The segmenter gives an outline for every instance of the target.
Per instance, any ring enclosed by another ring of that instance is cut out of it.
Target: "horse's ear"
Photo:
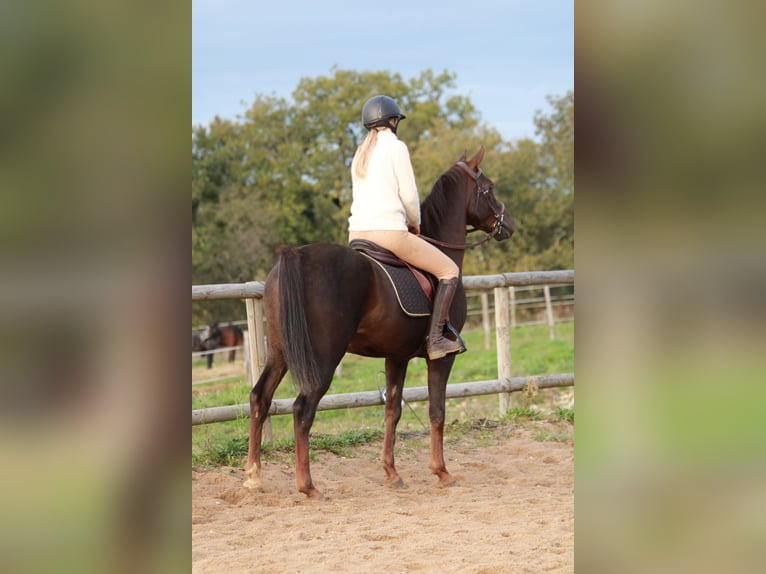
[[[464,150],[458,161],[460,161],[465,162],[467,158],[467,150]]]
[[[482,144],[477,152],[468,162],[468,163],[474,171],[477,169],[483,160],[484,155],[485,151]]]

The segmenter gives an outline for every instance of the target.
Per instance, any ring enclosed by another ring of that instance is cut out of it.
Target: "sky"
[[[506,141],[535,136],[533,119],[536,112],[551,112],[545,96],[561,96],[574,88],[574,0],[389,0],[382,2],[360,0],[192,0],[192,125],[207,124],[216,116],[233,120],[242,115],[258,94],[275,95],[289,100],[300,79],[333,75],[333,68],[358,71],[387,71],[400,74],[405,81],[419,76],[426,68],[438,73],[447,71],[456,75],[453,93],[468,97],[480,114],[483,122],[497,129]]]

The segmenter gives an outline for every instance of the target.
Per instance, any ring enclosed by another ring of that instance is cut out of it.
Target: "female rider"
[[[353,194],[349,224],[349,240],[364,239],[378,244],[413,266],[431,273],[439,280],[428,331],[427,356],[432,360],[465,350],[461,343],[444,337],[444,331],[450,306],[458,283],[459,269],[455,262],[438,249],[420,237],[420,202],[408,148],[396,135],[398,124],[405,117],[394,100],[382,94],[369,99],[363,106],[362,120],[369,133],[356,151],[351,167]]]

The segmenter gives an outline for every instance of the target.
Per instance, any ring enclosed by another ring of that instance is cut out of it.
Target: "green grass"
[[[513,407],[504,415],[503,419],[510,421],[521,419],[542,420],[546,417],[538,410],[532,409],[531,406],[521,406],[519,407]]]
[[[246,434],[242,436],[229,436],[224,439],[207,444],[205,449],[192,452],[192,464],[196,467],[237,466],[247,454],[248,448],[248,438]],[[310,440],[310,449],[328,451],[340,456],[351,457],[353,447],[381,441],[384,432],[377,430],[354,430],[344,431],[337,435],[319,435],[312,433]],[[278,454],[292,454],[294,447],[294,439],[290,437],[262,445],[262,452],[265,458]]]
[[[574,410],[563,408],[558,406],[553,413],[557,419],[557,420],[561,421],[565,421],[574,424]]]
[[[549,340],[547,325],[519,327],[511,330],[512,374],[516,376],[562,373],[574,371],[574,323],[556,324],[556,341]],[[378,441],[382,435],[384,406],[379,406],[318,412],[312,430],[312,448],[346,454],[354,445]],[[197,466],[240,465],[247,451],[249,418],[243,417],[238,420],[192,427],[192,465]],[[450,378],[450,383],[497,379],[496,352],[494,333],[488,350],[484,349],[483,331],[479,327],[462,333],[469,351],[457,357]],[[381,389],[385,387],[384,360],[346,355],[342,362],[342,375],[333,379],[328,395]],[[574,422],[574,411],[552,406],[561,389],[542,389],[529,398],[521,393],[513,393],[513,409],[502,418],[506,421],[524,419],[539,420],[546,417],[533,404],[552,412],[553,420]],[[473,425],[478,420],[500,419],[498,395],[487,395],[447,400],[447,423]],[[244,376],[230,381],[194,386],[192,405],[194,409],[245,403],[250,399]],[[292,417],[288,415],[271,416],[273,443],[265,445],[264,458],[292,448]],[[429,429],[427,402],[406,404],[397,430],[401,433],[424,433]],[[405,385],[410,388],[427,385],[426,363],[422,358],[410,362]],[[275,399],[294,398],[297,392],[288,373],[275,394]],[[193,369],[204,369],[204,361],[193,362]]]
[[[534,440],[541,442],[566,442],[571,439],[568,434],[562,433],[556,433],[548,431],[536,431],[533,436]]]

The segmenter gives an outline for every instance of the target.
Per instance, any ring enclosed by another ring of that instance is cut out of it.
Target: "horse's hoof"
[[[438,487],[441,488],[452,487],[457,486],[459,485],[458,481],[454,478],[450,476],[449,477],[444,479],[440,479],[439,482]]]
[[[403,490],[408,489],[408,485],[400,478],[397,479],[397,480],[389,482],[388,480],[385,485],[392,489],[399,490]]]
[[[315,489],[312,489],[305,493],[307,497],[308,498],[314,500],[320,500],[324,499],[324,498],[323,494],[319,491]]]
[[[259,480],[251,478],[248,478],[243,484],[244,487],[252,491],[263,492],[263,489]]]

